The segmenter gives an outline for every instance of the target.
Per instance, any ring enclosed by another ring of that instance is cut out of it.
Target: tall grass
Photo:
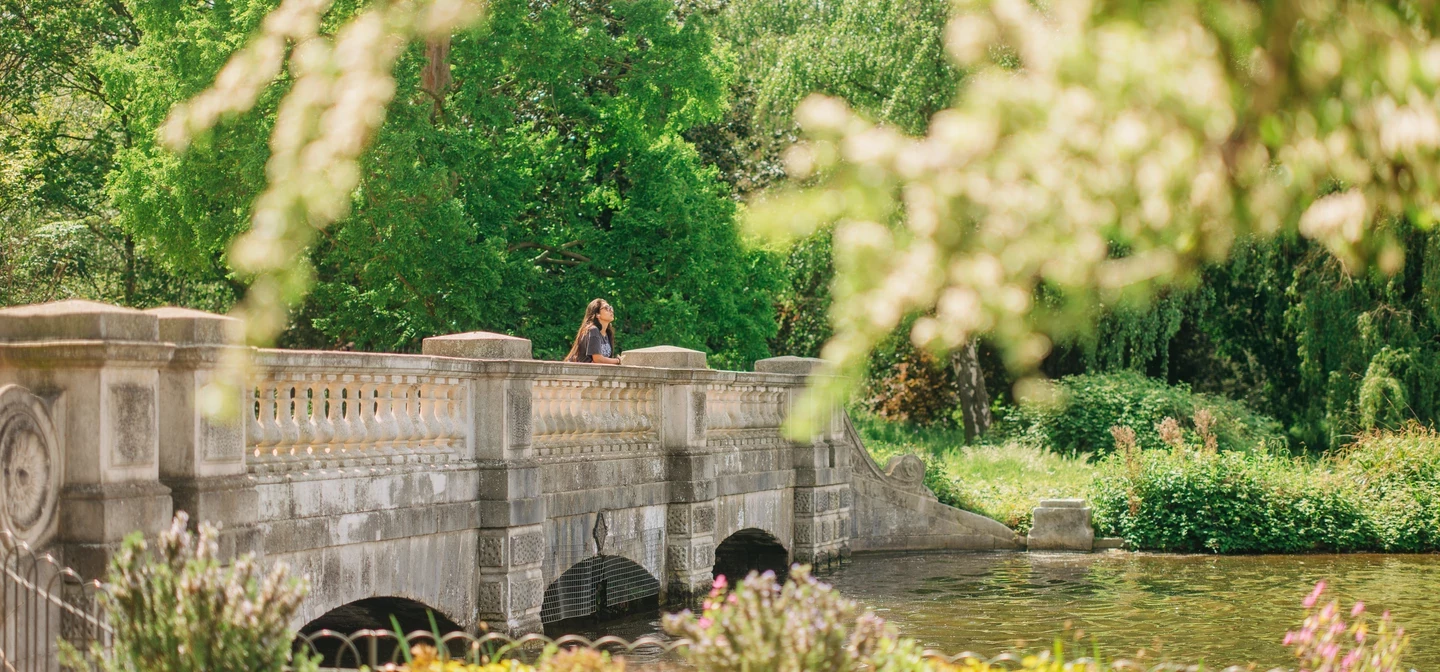
[[[910,453],[921,457],[927,466],[926,483],[944,503],[998,520],[1024,534],[1030,529],[1032,511],[1041,499],[1084,496],[1093,476],[1094,469],[1085,456],[1063,456],[1036,446],[1013,442],[997,445],[964,446],[963,431],[957,428],[919,426],[888,421],[869,414],[857,413],[852,415],[854,423],[871,455],[882,465],[894,455]]]

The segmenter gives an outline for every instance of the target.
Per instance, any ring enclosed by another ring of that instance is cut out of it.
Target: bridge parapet
[[[312,579],[314,591],[301,616],[307,620],[358,600],[391,596],[426,604],[463,625],[517,633],[539,630],[544,621],[600,608],[593,595],[679,598],[709,589],[718,546],[726,545],[727,561],[746,558],[745,544],[765,543],[763,556],[821,563],[854,549],[1015,548],[1018,539],[999,523],[940,505],[924,487],[914,462],[874,465],[840,409],[807,441],[786,440],[780,428],[820,361],[784,356],[757,362],[754,373],[710,370],[703,353],[670,347],[629,351],[620,366],[534,361],[525,339],[479,332],[428,339],[422,355],[244,349],[253,358],[252,379],[233,401],[242,411],[235,421],[206,417],[203,402],[238,329],[230,318],[182,309],[140,311],[76,300],[0,311],[0,525],[30,543],[48,547],[88,576],[97,576],[126,533],[156,534],[177,508],[224,525],[223,554],[249,551],[289,562]]]

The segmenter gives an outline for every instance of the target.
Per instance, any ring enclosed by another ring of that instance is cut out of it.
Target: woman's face
[[[600,308],[597,317],[602,324],[607,325],[611,323],[614,319],[614,310],[612,306],[605,302]]]

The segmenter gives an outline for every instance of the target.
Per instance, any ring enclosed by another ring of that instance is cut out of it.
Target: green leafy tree
[[[10,305],[73,298],[86,298],[142,307],[170,303],[224,311],[235,297],[224,281],[224,270],[214,264],[200,265],[197,273],[185,273],[162,262],[153,251],[120,226],[104,187],[116,152],[133,141],[128,122],[132,102],[123,92],[107,87],[103,74],[103,57],[112,49],[127,49],[140,42],[141,28],[122,2],[55,2],[48,0],[0,0],[0,304]]]
[[[346,216],[321,231],[308,257],[315,287],[286,343],[413,351],[425,336],[483,328],[531,337],[538,356],[557,357],[567,350],[585,302],[602,295],[616,305],[622,344],[627,349],[661,342],[710,351],[718,366],[742,366],[768,354],[767,341],[775,330],[769,295],[775,283],[772,256],[746,246],[735,224],[735,207],[713,168],[706,167],[683,133],[724,113],[729,65],[700,17],[680,21],[673,4],[657,0],[550,4],[509,0],[491,3],[482,30],[410,46],[395,59],[393,100],[369,150],[358,158]],[[286,83],[257,93],[253,110],[224,119],[177,157],[155,139],[174,101],[201,94],[231,53],[254,33],[271,5],[257,1],[224,6],[148,6],[136,9],[137,19],[150,27],[138,48],[113,52],[108,76],[145,104],[137,119],[135,147],[121,152],[110,190],[127,226],[168,253],[177,263],[246,253],[234,241],[253,226],[252,200],[267,188],[266,137],[278,132]],[[330,24],[347,25],[363,8],[339,3],[323,19]]]

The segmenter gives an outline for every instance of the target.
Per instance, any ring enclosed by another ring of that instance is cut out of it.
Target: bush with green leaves
[[[1182,552],[1255,553],[1327,551],[1440,551],[1440,434],[1413,426],[1401,432],[1369,434],[1338,455],[1317,460],[1284,456],[1262,451],[1238,451],[1207,455],[1195,444],[1152,450],[1125,447],[1101,461],[1089,495],[1099,534],[1124,537],[1131,548]]]
[[[995,437],[999,439],[1016,439],[1045,446],[1059,453],[1108,452],[1113,446],[1110,428],[1118,425],[1134,428],[1140,446],[1148,450],[1165,446],[1156,427],[1167,417],[1180,419],[1188,436],[1198,436],[1191,420],[1199,410],[1208,411],[1215,419],[1214,431],[1220,450],[1249,450],[1261,445],[1281,446],[1285,443],[1280,425],[1273,419],[1254,412],[1239,402],[1213,395],[1192,392],[1186,384],[1170,385],[1135,372],[1067,376],[1049,384],[1043,399],[1024,402],[1005,416]]]
[[[855,601],[844,598],[829,585],[815,579],[807,566],[797,565],[789,572],[789,581],[782,583],[773,572],[752,573],[731,591],[723,576],[717,578],[698,616],[688,610],[664,617],[665,630],[690,642],[681,652],[687,663],[704,672],[798,672],[803,670],[900,672],[928,670],[921,648],[912,640],[899,638],[894,629],[869,610],[862,611]]]
[[[291,576],[285,563],[275,563],[266,574],[251,555],[242,556],[229,566],[222,566],[218,556],[217,529],[207,523],[200,524],[198,537],[187,530],[188,515],[179,511],[168,530],[160,533],[153,556],[141,533],[130,534],[112,560],[101,599],[114,632],[113,650],[92,648],[88,662],[80,652],[70,649],[64,653],[67,667],[89,670],[92,664],[105,672],[266,672],[304,672],[317,669],[318,659],[291,656],[291,643],[295,635],[288,625],[308,591],[308,581]]]

